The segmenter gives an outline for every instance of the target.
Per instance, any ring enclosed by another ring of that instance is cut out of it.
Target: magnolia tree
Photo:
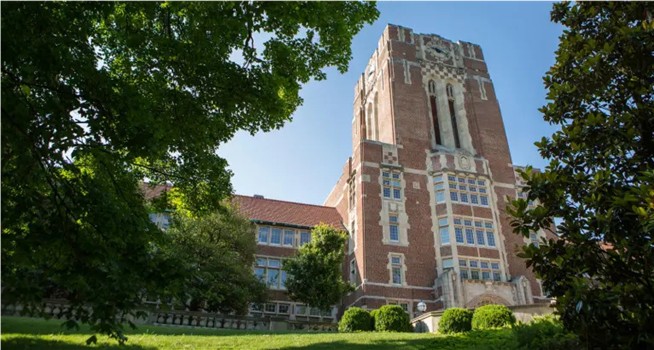
[[[526,200],[515,200],[510,210],[514,217],[513,224],[516,232],[527,236],[533,231],[551,226],[553,218],[561,218],[556,230],[560,239],[544,242],[538,246],[528,245],[521,254],[543,282],[544,289],[557,300],[557,308],[565,327],[577,333],[589,348],[654,348],[654,19],[654,6],[645,2],[578,2],[555,4],[551,14],[552,20],[565,26],[554,64],[544,78],[549,101],[541,110],[547,122],[561,126],[559,131],[537,143],[542,156],[551,161],[543,173],[537,173],[527,169],[523,174],[529,185],[528,200],[538,200],[540,204],[530,209]]]

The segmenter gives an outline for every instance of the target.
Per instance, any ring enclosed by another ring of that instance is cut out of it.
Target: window
[[[356,205],[356,181],[355,183],[356,177],[354,176],[353,175],[349,185],[349,204],[350,210],[354,209]]]
[[[436,201],[437,203],[441,203],[445,202],[445,191],[443,179],[443,176],[444,175],[440,174],[433,177],[434,186],[434,190],[436,195]]]
[[[389,218],[390,239],[391,242],[399,242],[399,232],[398,219],[397,215],[390,215]]]
[[[441,218],[438,220],[439,226],[439,233],[440,237],[441,245],[449,245],[450,243],[450,238],[449,231],[448,222],[447,218]]]
[[[286,246],[294,246],[295,231],[293,230],[285,230],[284,232],[284,236],[283,245]]]
[[[435,139],[436,144],[440,145],[442,144],[440,130],[437,105],[436,96],[436,87],[434,81],[430,80],[428,84],[428,88],[430,104],[432,120]]]
[[[446,85],[446,91],[447,93],[449,110],[453,133],[456,148],[461,148],[458,130],[457,119],[455,112],[454,105],[454,101],[455,103],[453,88],[451,84]]]
[[[401,188],[400,173],[395,171],[382,171],[383,191],[383,197],[389,199],[393,199],[397,200],[401,199]]]
[[[454,202],[465,203],[469,203],[473,205],[484,206],[488,206],[488,197],[485,186],[486,180],[479,180],[470,177],[460,176],[448,175],[448,186],[450,194],[450,199]]]
[[[455,234],[456,242],[459,243],[464,243],[463,233],[463,229],[460,227],[455,227]]]
[[[259,233],[258,242],[261,244],[266,244],[268,243],[269,227],[260,227],[259,229]]]
[[[296,239],[297,231],[289,228],[265,226],[259,226],[257,241],[259,245],[265,245],[280,246],[289,248],[293,248],[299,245],[306,243],[310,240],[310,236],[309,232],[305,231],[301,233],[301,240]]]
[[[493,231],[486,231],[487,236],[487,240],[488,246],[494,247],[496,246],[495,241],[494,235]]]
[[[357,270],[356,261],[357,260],[353,259],[350,262],[350,282],[355,283],[356,283],[356,274]]]
[[[496,243],[494,235],[492,222],[488,221],[466,219],[459,217],[454,217],[454,229],[455,239],[457,243],[462,244],[482,246],[495,247]]]
[[[270,244],[273,245],[280,245],[281,243],[281,238],[282,230],[277,228],[273,228],[271,231],[271,235]]]
[[[459,259],[460,273],[461,279],[488,280],[501,281],[500,265],[499,261],[477,260],[473,260]]]
[[[300,243],[299,245],[301,246],[305,244],[310,242],[310,232],[306,231],[301,231],[300,234]]]
[[[475,243],[474,238],[473,231],[474,230],[470,228],[466,228],[465,230],[466,236],[466,243],[472,245]]]
[[[290,308],[290,304],[282,303],[281,302],[278,306],[278,313],[283,314],[289,314]]]
[[[350,230],[351,234],[350,236],[352,241],[351,244],[352,246],[352,250],[355,250],[357,245],[356,228],[355,221],[352,221],[351,224],[351,228]]]
[[[295,314],[298,315],[306,315],[307,311],[307,306],[305,305],[299,304],[295,306]]]
[[[264,307],[264,312],[269,313],[276,313],[277,309],[277,304],[273,303],[266,303]]]
[[[431,80],[428,83],[428,91],[430,95],[435,95],[436,91],[435,81]]]
[[[478,245],[485,245],[485,238],[484,231],[482,230],[476,230],[477,242]]]
[[[391,280],[392,284],[402,284],[403,282],[403,270],[402,257],[398,255],[391,255],[390,259],[391,261]]]
[[[531,245],[532,243],[535,247],[539,247],[539,238],[537,234],[537,233],[532,232],[531,234],[530,232],[530,237]]]
[[[286,272],[281,270],[282,265],[280,259],[275,258],[257,257],[256,259],[255,274],[260,280],[265,282],[268,287],[272,289],[285,289],[286,276]]]
[[[442,265],[444,269],[451,268],[453,267],[453,261],[450,257],[449,259],[443,259],[442,261]]]

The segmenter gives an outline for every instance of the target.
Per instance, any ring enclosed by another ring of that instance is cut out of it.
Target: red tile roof
[[[165,192],[170,190],[172,187],[172,185],[164,184],[159,184],[141,183],[141,189],[144,194],[144,198],[147,200],[151,200],[158,197]]]
[[[342,223],[341,217],[334,207],[330,207],[285,201],[247,196],[239,195],[235,195],[234,199],[240,212],[251,220],[256,221],[306,227],[312,227],[322,223],[328,224],[340,229],[345,229]]]

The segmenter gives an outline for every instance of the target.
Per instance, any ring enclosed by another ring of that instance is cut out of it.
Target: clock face
[[[446,60],[449,59],[451,54],[449,49],[445,46],[436,44],[437,45],[429,45],[427,48],[429,52],[430,53],[437,58],[442,60]]]

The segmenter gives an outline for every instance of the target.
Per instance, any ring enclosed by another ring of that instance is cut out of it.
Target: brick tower
[[[413,316],[417,302],[424,301],[430,311],[451,307],[473,307],[488,303],[512,305],[530,304],[544,298],[540,284],[516,253],[520,246],[539,240],[545,233],[536,231],[529,240],[513,234],[505,209],[508,199],[524,195],[512,161],[499,106],[481,48],[473,43],[451,41],[434,34],[418,34],[407,28],[390,24],[385,30],[364,72],[355,87],[352,127],[353,153],[346,163],[341,177],[325,202],[326,206],[336,207],[350,233],[349,254],[343,271],[356,286],[356,290],[345,298],[343,305],[376,308],[384,304],[400,304]]]

